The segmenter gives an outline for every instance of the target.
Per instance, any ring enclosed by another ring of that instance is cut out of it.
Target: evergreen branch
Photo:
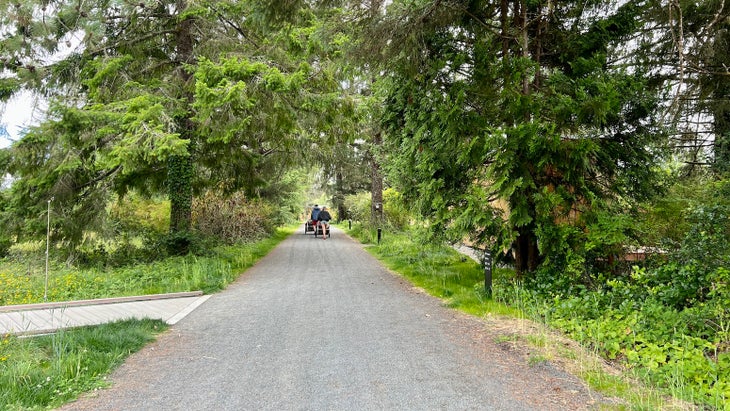
[[[147,34],[137,38],[124,40],[89,52],[90,56],[94,57],[105,54],[107,52],[119,48],[121,44],[138,44],[155,37],[164,35],[173,34],[176,32],[174,29],[163,30],[147,33]]]
[[[229,26],[233,29],[249,42],[257,49],[261,48],[259,44],[253,39],[238,25],[223,15],[216,7],[211,4],[209,6],[215,13],[220,21]]]
[[[101,181],[117,173],[121,169],[121,165],[118,165],[105,172],[93,179],[77,187],[77,189],[83,189],[92,186]]]

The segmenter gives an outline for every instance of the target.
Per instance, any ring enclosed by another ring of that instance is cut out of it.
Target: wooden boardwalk
[[[50,303],[9,306],[0,306],[0,335],[8,334],[27,335],[52,333],[58,330],[82,326],[95,325],[126,319],[134,318],[139,319],[146,318],[163,320],[169,324],[174,324],[211,297],[200,292],[183,293],[161,294],[155,295]]]

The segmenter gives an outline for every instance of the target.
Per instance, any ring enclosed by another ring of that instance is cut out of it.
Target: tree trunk
[[[339,221],[343,221],[343,220],[348,218],[347,211],[345,207],[344,200],[345,196],[344,191],[344,186],[343,175],[338,164],[338,169],[335,174],[335,194],[333,200],[334,204],[336,207]]]
[[[382,135],[380,130],[374,125],[370,154],[371,168],[371,222],[376,225],[382,224],[383,219],[383,178],[381,174],[381,168],[378,160],[377,155],[382,145]],[[383,0],[370,0],[369,8],[371,20],[376,20],[381,14]],[[375,83],[375,77],[373,76],[370,83],[371,89]]]
[[[183,110],[184,115],[177,119],[177,127],[181,138],[189,141],[188,156],[172,156],[168,162],[168,187],[171,210],[170,215],[170,233],[182,233],[190,230],[192,217],[192,209],[193,143],[194,125],[191,110],[193,99],[189,86],[192,75],[185,70],[184,65],[193,62],[192,18],[186,18],[179,23],[175,39],[176,43],[177,59],[178,64],[177,75],[180,86],[183,91],[182,99],[186,105]],[[178,14],[182,14],[187,8],[187,2],[183,0],[178,0],[176,5]]]
[[[192,173],[193,169],[192,158],[189,156],[173,156],[168,161],[168,174],[167,178],[168,190],[168,194],[170,202],[170,233],[179,233],[189,231],[191,226],[192,212]]]
[[[534,227],[531,225],[518,228],[518,236],[513,246],[513,250],[515,261],[515,267],[517,278],[524,278],[525,274],[535,271],[538,267],[541,261],[536,238],[534,234]]]
[[[371,220],[376,224],[382,223],[383,219],[383,179],[379,162],[376,154],[379,148],[382,144],[382,135],[378,130],[373,136],[371,153],[370,154],[372,173],[371,196]]]
[[[714,147],[714,170],[718,175],[722,175],[730,173],[730,103],[726,100],[730,94],[730,76],[720,74],[712,76],[715,84],[715,89],[713,93],[714,100],[713,104]],[[715,44],[719,47],[725,47],[715,52],[714,60],[714,65],[718,67],[723,66],[727,68],[730,64],[730,55],[727,50],[730,43],[730,24],[726,24],[726,29],[718,32],[715,39]]]
[[[509,45],[508,20],[509,7],[508,0],[501,0],[500,9],[500,23],[501,27],[502,47],[502,58],[507,60],[509,51]]]

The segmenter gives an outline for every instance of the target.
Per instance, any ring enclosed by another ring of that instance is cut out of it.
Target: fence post
[[[46,240],[45,263],[45,271],[44,294],[44,302],[47,301],[48,293],[48,288],[49,266],[49,253],[50,249],[49,245],[50,241],[50,220],[51,206],[51,202],[55,197],[51,197],[48,201],[47,218],[47,236]]]

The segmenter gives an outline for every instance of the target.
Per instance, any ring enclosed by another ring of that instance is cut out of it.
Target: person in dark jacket
[[[319,213],[317,217],[318,224],[322,227],[323,240],[324,238],[326,241],[328,231],[330,227],[329,222],[331,219],[331,214],[327,211],[327,207],[322,207],[322,209]]]

